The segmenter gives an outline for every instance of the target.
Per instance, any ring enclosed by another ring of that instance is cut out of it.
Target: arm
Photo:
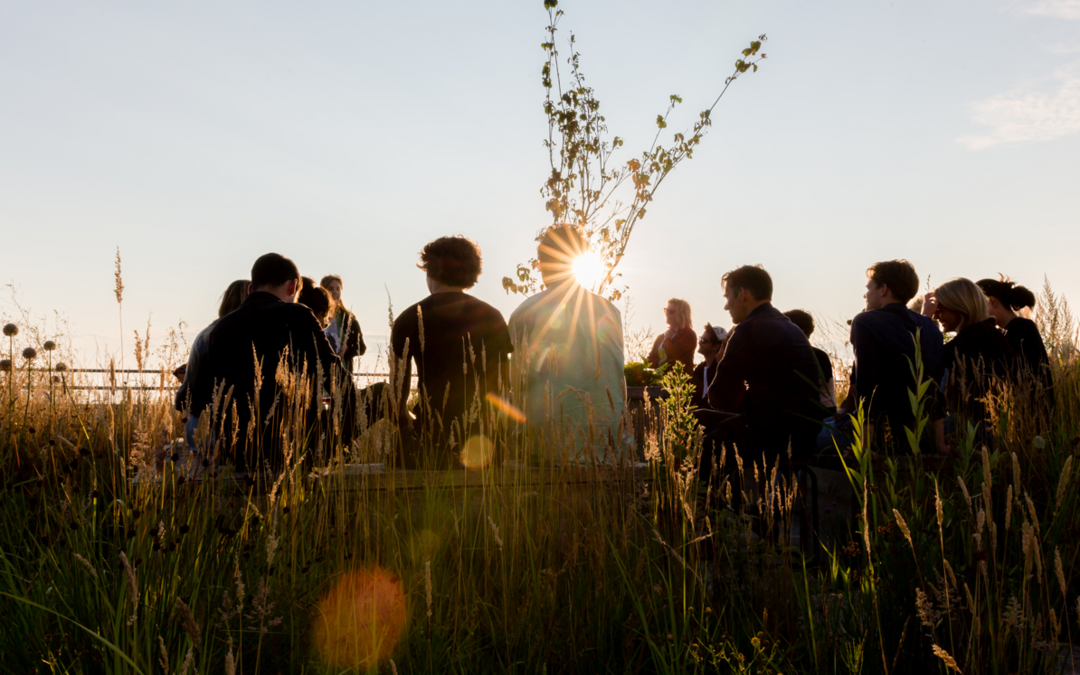
[[[390,364],[391,406],[396,397],[395,415],[398,426],[405,426],[408,420],[407,409],[407,402],[410,391],[412,366],[411,361],[412,352],[419,349],[419,345],[415,345],[408,335],[407,318],[404,312],[394,322],[391,333],[391,352],[393,357]]]
[[[662,334],[657,337],[647,358],[647,362],[650,367],[658,367],[661,361],[660,349],[666,335]]]
[[[757,365],[757,355],[752,338],[742,326],[737,326],[730,336],[724,356],[716,365],[715,372],[707,393],[709,404],[713,409],[726,412],[732,412],[737,410],[745,390],[746,375]]]

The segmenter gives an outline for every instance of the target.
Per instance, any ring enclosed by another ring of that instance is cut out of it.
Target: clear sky
[[[346,299],[371,337],[386,333],[388,295],[397,311],[427,295],[416,254],[430,238],[460,232],[478,241],[484,253],[484,274],[473,292],[508,315],[521,299],[503,294],[500,281],[533,252],[535,233],[549,222],[538,190],[548,172],[540,74],[546,16],[541,1],[452,3],[112,2],[0,2],[0,282],[14,284],[17,301],[42,317],[58,311],[69,320],[75,345],[92,355],[117,352],[120,338],[112,276],[116,246],[123,256],[125,346],[152,313],[154,339],[184,320],[191,336],[215,317],[219,294],[263,252],[292,256],[306,275],[343,274]],[[737,82],[714,113],[715,125],[698,152],[666,181],[633,239],[623,266],[638,326],[660,329],[667,297],[687,298],[696,321],[727,325],[719,276],[736,265],[761,263],[774,275],[776,306],[808,308],[823,319],[845,320],[861,309],[865,267],[878,260],[906,257],[934,284],[958,275],[977,279],[1002,273],[1035,288],[1047,274],[1058,290],[1080,303],[1080,0],[722,1],[564,0],[560,40],[575,32],[587,80],[596,90],[612,133],[627,139],[623,161],[647,148],[670,93],[686,102],[672,117],[670,131],[685,129],[716,96],[741,49],[762,32],[769,36],[762,70]],[[0,313],[12,315],[11,292],[0,300]]]

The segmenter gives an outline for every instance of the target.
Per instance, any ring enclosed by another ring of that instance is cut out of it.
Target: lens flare
[[[579,284],[584,287],[590,289],[594,288],[603,279],[605,272],[605,267],[600,257],[595,252],[586,252],[574,259],[572,266],[573,273]]]
[[[463,447],[461,454],[461,463],[468,469],[480,469],[488,465],[492,460],[494,453],[494,444],[489,440],[483,436],[478,434],[467,439]]]
[[[523,423],[527,420],[525,414],[518,408],[504,399],[493,393],[487,393],[486,399],[496,410],[513,420],[519,423]]]
[[[401,582],[395,575],[376,567],[368,570],[356,570],[345,573],[318,604],[313,626],[313,643],[325,662],[335,667],[363,670],[373,668],[378,662],[391,654],[404,633],[407,621],[407,611],[405,595]]]

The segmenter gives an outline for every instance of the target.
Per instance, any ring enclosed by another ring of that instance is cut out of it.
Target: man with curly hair
[[[482,270],[481,252],[475,243],[463,236],[448,236],[429,242],[421,252],[419,268],[425,271],[430,296],[404,310],[394,321],[391,334],[391,345],[395,359],[394,382],[398,387],[398,424],[420,437],[424,452],[406,450],[405,465],[453,466],[450,440],[459,446],[474,433],[478,414],[489,392],[496,395],[507,383],[508,355],[513,349],[505,320],[496,308],[464,292],[476,284]],[[414,363],[418,377],[419,399],[413,409],[415,421],[406,409]]]

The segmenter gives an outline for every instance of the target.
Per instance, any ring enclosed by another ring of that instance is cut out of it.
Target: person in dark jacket
[[[1032,379],[1037,385],[1033,393],[1036,399],[1044,397],[1053,407],[1054,401],[1053,381],[1048,352],[1035,322],[1016,313],[1026,308],[1034,308],[1036,300],[1033,292],[1006,279],[998,280],[984,279],[976,282],[988,299],[989,313],[1005,336],[1017,358],[1017,365],[1021,370],[1020,375]]]
[[[691,382],[694,388],[691,400],[691,409],[708,408],[707,392],[713,376],[716,371],[716,364],[723,356],[728,337],[728,331],[721,327],[715,327],[707,323],[698,341],[698,352],[704,357],[704,361],[697,365],[694,369]]]
[[[234,311],[242,304],[248,293],[251,281],[245,279],[232,282],[223,294],[219,307],[218,318],[197,334],[192,346],[187,363],[174,373],[184,379],[175,396],[175,408],[180,411],[188,411],[187,420],[185,424],[185,442],[189,450],[196,449],[195,436],[199,421],[199,416],[190,412],[191,383],[195,381],[201,366],[206,361],[209,345],[209,336],[219,319]]]
[[[335,337],[337,345],[337,351],[346,369],[350,374],[354,372],[355,365],[354,361],[356,357],[363,356],[366,352],[366,346],[359,323],[354,313],[345,307],[342,301],[343,283],[342,278],[338,275],[327,275],[321,279],[320,286],[328,291],[332,297],[334,310],[328,329]]]
[[[322,439],[324,432],[330,441],[351,442],[354,429],[355,391],[350,378],[342,377],[341,360],[334,354],[319,323],[308,307],[295,303],[302,282],[295,263],[275,252],[260,257],[253,265],[250,293],[238,309],[219,320],[210,333],[206,363],[194,383],[192,410],[196,414],[213,414],[212,430],[223,459],[233,462],[239,472],[262,470],[281,471]],[[341,401],[343,426],[340,438],[319,426],[323,387]]]
[[[456,465],[450,453],[452,439],[458,447],[476,431],[477,413],[489,393],[496,395],[509,383],[508,356],[513,349],[507,325],[501,313],[491,305],[463,292],[476,284],[482,269],[482,260],[478,246],[466,237],[455,236],[441,238],[427,244],[421,253],[421,267],[426,273],[429,296],[401,312],[394,322],[390,340],[395,360],[391,381],[400,383],[397,394],[399,426],[415,431],[424,444],[423,456],[417,455],[420,446],[406,448],[404,462],[407,467],[423,465],[447,467]],[[415,424],[405,411],[414,363],[416,367],[419,394]]]
[[[816,385],[818,366],[808,340],[800,329],[771,304],[773,287],[771,278],[761,266],[744,266],[726,273],[722,278],[727,309],[735,325],[708,391],[708,402],[714,410],[738,415],[742,421],[730,417],[712,430],[714,440],[735,443],[746,467],[753,461],[774,463],[780,458],[787,459],[789,448],[795,461],[806,459],[814,450],[816,436],[821,425]]]
[[[818,381],[820,388],[820,401],[823,411],[833,415],[836,409],[835,386],[831,358],[828,353],[821,349],[811,346],[818,365]],[[805,310],[797,309],[784,312],[784,315],[803,331],[808,339],[813,334],[815,327],[813,316]]]
[[[855,357],[851,392],[838,411],[842,414],[852,413],[861,404],[871,425],[875,446],[891,453],[906,454],[912,452],[904,429],[916,430],[916,425],[909,394],[915,390],[916,345],[922,361],[924,381],[939,382],[942,372],[943,336],[934,321],[909,309],[905,306],[918,292],[919,278],[913,266],[905,260],[877,262],[867,270],[866,309],[852,320],[850,338]],[[944,450],[943,425],[935,421],[930,430],[930,434],[919,439],[922,449],[940,452]],[[925,414],[935,419],[941,418],[939,393],[935,384],[928,389]],[[890,431],[891,445],[885,448],[886,422]]]
[[[942,359],[944,396],[950,413],[959,417],[959,422],[980,423],[979,440],[986,443],[990,438],[989,420],[986,397],[1002,384],[1008,381],[1013,365],[1013,351],[1005,337],[996,327],[994,319],[990,317],[987,299],[980,288],[969,279],[955,278],[938,287],[924,298],[923,314],[931,316],[940,323],[945,332],[955,332],[955,337],[945,345]]]

